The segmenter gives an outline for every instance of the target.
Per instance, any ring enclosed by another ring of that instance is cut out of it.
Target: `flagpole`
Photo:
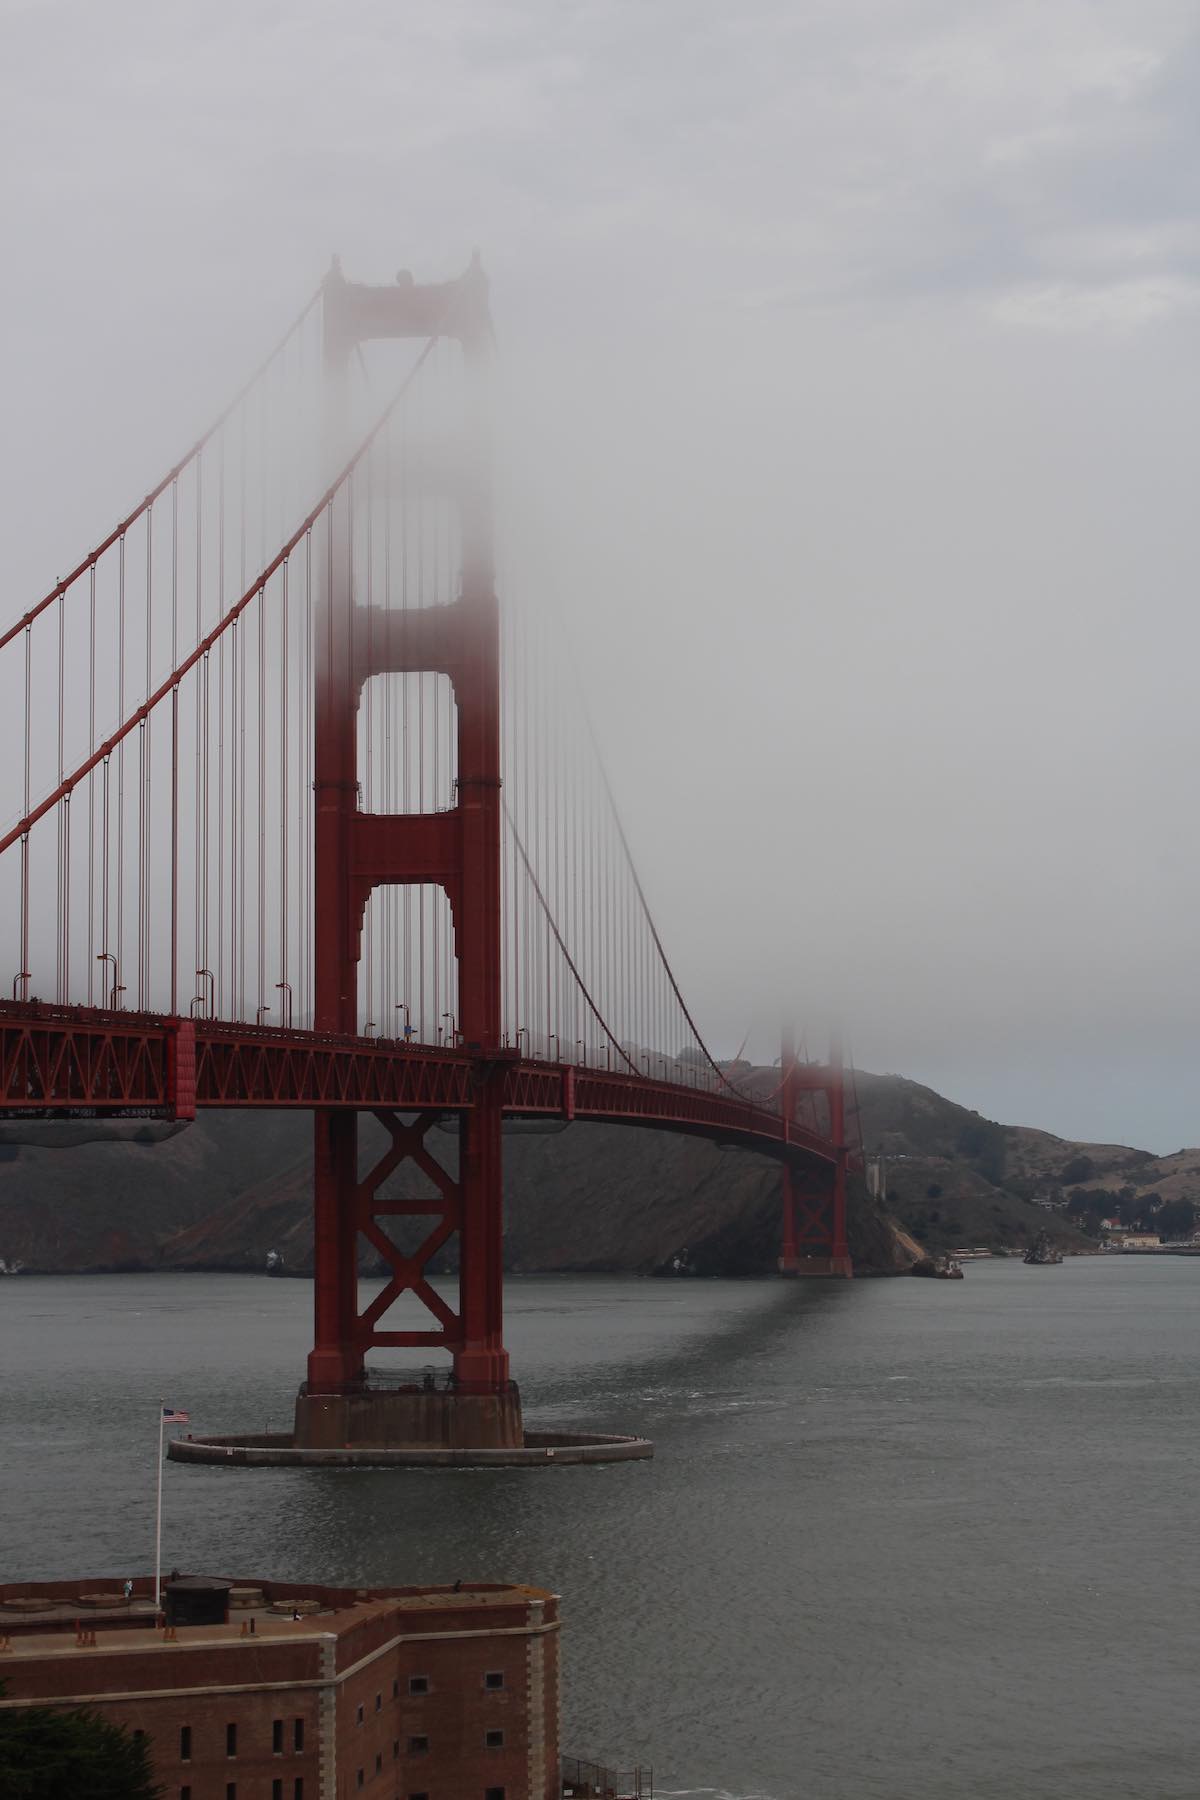
[[[160,1399],[159,1416],[157,1482],[154,1605],[156,1617],[160,1606],[161,1584],[162,1495],[163,1442],[165,1410],[165,1401]]]

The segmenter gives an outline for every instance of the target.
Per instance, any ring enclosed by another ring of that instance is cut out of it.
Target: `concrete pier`
[[[319,1447],[298,1445],[291,1433],[243,1434],[195,1439],[173,1439],[168,1446],[167,1456],[174,1461],[231,1466],[467,1468],[542,1467],[641,1460],[653,1457],[652,1441],[637,1437],[577,1432],[543,1433],[528,1431],[520,1444],[494,1447],[335,1446]]]
[[[457,1388],[368,1389],[342,1394],[313,1394],[302,1389],[296,1400],[293,1441],[297,1449],[390,1449],[439,1450],[520,1448],[524,1440],[520,1397],[516,1383],[509,1382],[500,1392],[474,1393]]]

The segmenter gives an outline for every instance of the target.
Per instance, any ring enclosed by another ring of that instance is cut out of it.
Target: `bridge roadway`
[[[467,1113],[473,1108],[480,1057],[468,1048],[447,1048],[293,1029],[32,1002],[0,1001],[0,1118],[137,1117],[190,1120],[199,1108],[340,1109]],[[835,1164],[837,1150],[829,1139],[737,1094],[618,1070],[587,1068],[532,1058],[505,1048],[494,1058],[505,1065],[504,1113],[513,1117],[619,1123],[699,1136],[794,1163]],[[829,1072],[799,1068],[799,1085],[823,1088]]]

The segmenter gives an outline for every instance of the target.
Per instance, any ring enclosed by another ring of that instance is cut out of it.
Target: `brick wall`
[[[96,1648],[76,1648],[71,1634],[14,1641],[0,1661],[10,1703],[38,1699],[88,1704],[151,1738],[156,1770],[170,1800],[380,1800],[485,1800],[502,1792],[505,1800],[558,1800],[558,1653],[556,1600],[536,1590],[491,1588],[489,1603],[436,1590],[348,1591],[295,1586],[293,1595],[316,1595],[343,1610],[305,1621],[306,1636],[204,1641],[181,1626],[177,1642],[163,1641],[147,1624],[145,1646],[130,1648],[98,1635]]]

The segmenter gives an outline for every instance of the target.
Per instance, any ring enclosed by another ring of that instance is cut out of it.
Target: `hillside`
[[[887,1210],[914,1236],[934,1250],[966,1245],[1016,1249],[1043,1227],[1064,1248],[1089,1248],[1095,1244],[1080,1228],[1084,1214],[1054,1213],[1032,1204],[1035,1199],[1065,1202],[1070,1207],[1100,1189],[1113,1197],[1129,1194],[1130,1223],[1146,1200],[1189,1201],[1200,1211],[1200,1150],[1182,1150],[1164,1158],[1120,1144],[1095,1144],[1060,1138],[1044,1131],[994,1122],[920,1085],[898,1077],[858,1074],[865,1147],[887,1156]]]
[[[141,1142],[151,1134],[130,1126],[122,1142],[85,1142],[61,1151],[14,1140],[20,1126],[0,1130],[0,1258],[36,1271],[160,1268],[261,1269],[267,1249],[277,1247],[293,1272],[311,1268],[310,1125],[307,1114],[208,1114],[164,1143]],[[698,1139],[609,1126],[575,1124],[569,1127],[513,1126],[506,1135],[506,1263],[516,1271],[653,1271],[681,1257],[696,1274],[744,1274],[770,1271],[777,1255],[779,1188],[777,1167],[763,1158],[718,1149]],[[864,1144],[887,1157],[887,1211],[898,1225],[934,1250],[968,1244],[1019,1248],[1045,1225],[1065,1247],[1084,1248],[1091,1243],[1067,1218],[1032,1205],[1033,1196],[1118,1193],[1200,1201],[1200,1149],[1160,1159],[1126,1146],[1083,1144],[988,1120],[901,1076],[858,1075]],[[906,1266],[910,1259],[887,1216],[856,1182],[851,1209],[851,1246],[858,1268],[883,1272]],[[457,1141],[451,1131],[434,1133],[435,1152],[453,1167]],[[40,1127],[25,1137],[84,1136],[76,1127]],[[419,1195],[422,1177],[400,1171],[396,1191]],[[363,1142],[384,1142],[380,1126],[366,1122]]]

